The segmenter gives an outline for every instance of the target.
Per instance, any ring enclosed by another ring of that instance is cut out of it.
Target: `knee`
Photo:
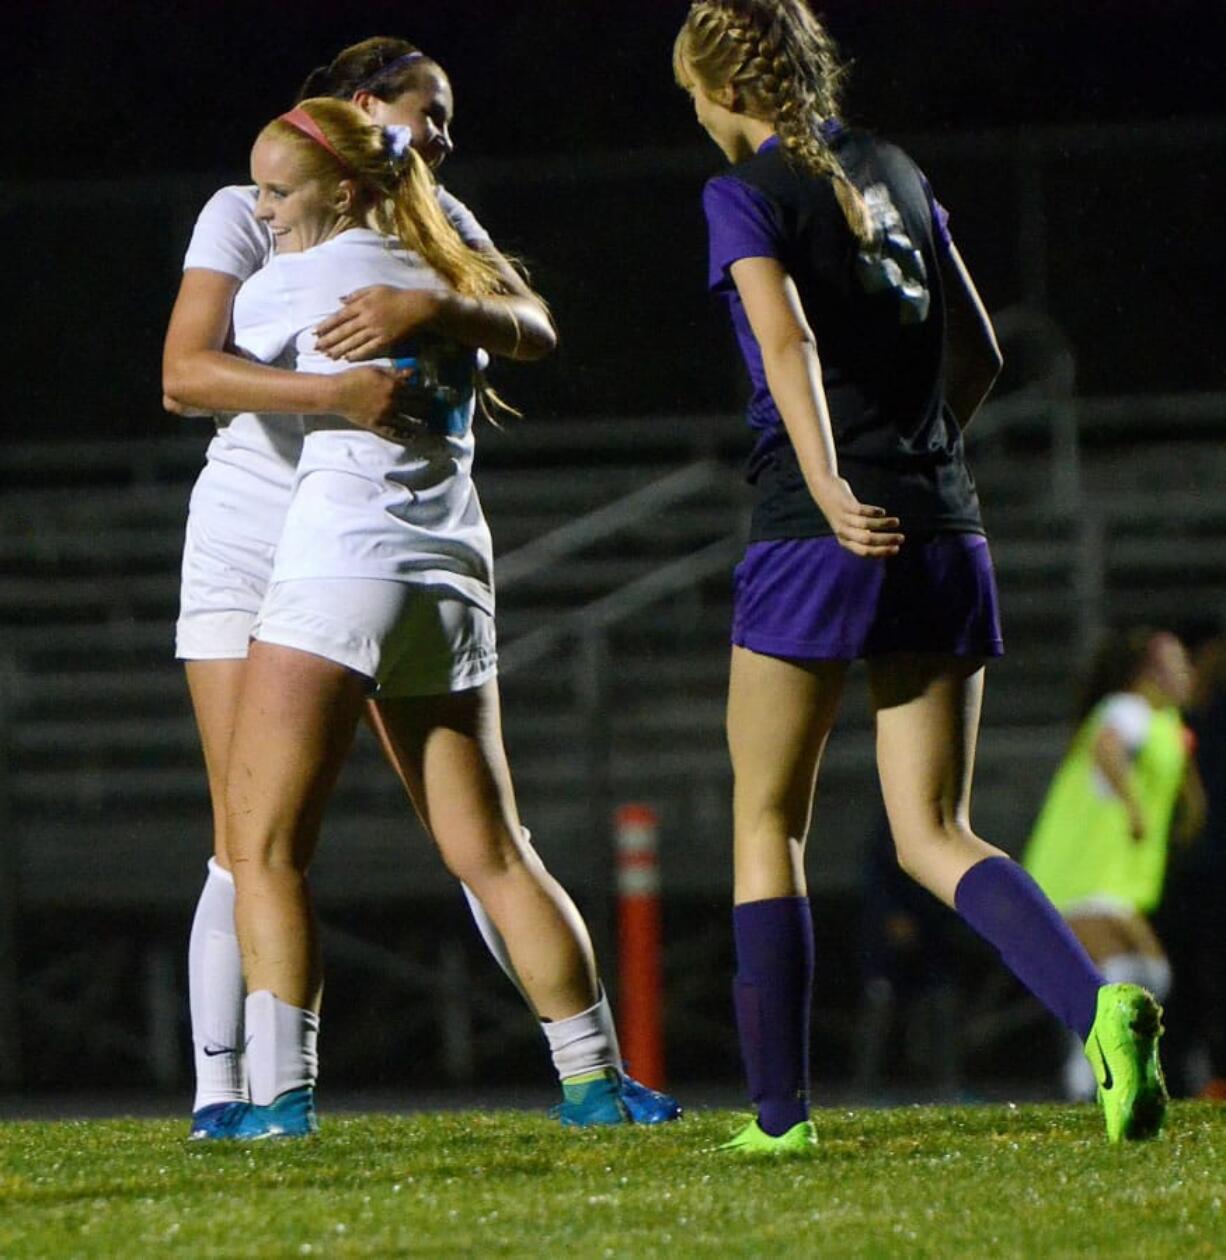
[[[450,873],[479,896],[482,889],[524,870],[535,855],[535,851],[509,829],[499,828],[480,843],[460,845],[449,844],[440,840],[440,850],[445,864]]]
[[[912,878],[918,878],[929,865],[933,855],[943,851],[954,844],[975,839],[968,823],[957,809],[940,804],[923,816],[908,819],[900,823],[891,822],[897,860],[901,869]]]
[[[809,802],[807,798],[802,801],[793,800],[787,792],[763,794],[757,791],[749,791],[739,783],[734,785],[734,816],[737,839],[742,842],[803,841],[808,828]]]

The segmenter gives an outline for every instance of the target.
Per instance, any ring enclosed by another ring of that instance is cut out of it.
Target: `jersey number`
[[[857,275],[864,290],[871,294],[889,290],[897,293],[900,322],[905,325],[920,324],[927,318],[930,305],[927,271],[923,256],[911,239],[885,184],[872,184],[862,191],[876,230],[876,244],[870,249],[862,249],[856,258]]]

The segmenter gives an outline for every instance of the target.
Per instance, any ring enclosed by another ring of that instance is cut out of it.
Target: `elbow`
[[[764,363],[783,364],[798,357],[803,358],[816,357],[817,353],[816,339],[810,330],[797,327],[765,342],[761,346]]]
[[[166,410],[175,410],[167,404],[172,400],[181,406],[190,392],[191,376],[189,368],[181,356],[167,355],[163,357],[161,385]]]
[[[551,321],[545,320],[539,326],[521,330],[521,337],[514,359],[526,362],[534,362],[546,358],[556,350],[558,340],[556,330]]]
[[[537,300],[517,302],[511,309],[515,332],[514,348],[508,357],[517,361],[531,362],[541,360],[555,351],[558,341],[557,332],[552,317],[544,303]]]

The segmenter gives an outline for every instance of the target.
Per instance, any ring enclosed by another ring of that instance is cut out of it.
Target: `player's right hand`
[[[411,374],[407,371],[395,371],[380,367],[363,367],[344,371],[331,378],[336,392],[335,411],[353,424],[393,441],[402,441],[420,430],[420,423],[407,413],[404,386]]]
[[[905,537],[899,530],[900,520],[887,514],[884,508],[861,503],[854,494],[848,482],[840,477],[829,477],[813,492],[817,503],[841,546],[855,554],[870,558],[886,558],[897,555]]]

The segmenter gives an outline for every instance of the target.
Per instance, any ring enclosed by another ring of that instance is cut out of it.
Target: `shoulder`
[[[849,178],[861,188],[874,184],[888,186],[896,197],[901,196],[927,207],[932,201],[931,189],[920,167],[907,151],[895,143],[860,128],[850,128],[840,132],[834,145],[834,150]]]
[[[466,244],[474,248],[487,247],[491,242],[491,238],[472,211],[458,198],[441,185],[437,185],[438,204]]]
[[[709,179],[703,187],[702,202],[705,214],[713,231],[726,221],[759,220],[766,226],[778,222],[779,198],[769,179],[762,178],[762,158],[770,155],[756,155],[726,171]]]
[[[1112,730],[1129,748],[1135,749],[1145,742],[1155,712],[1143,697],[1129,692],[1120,692],[1109,695],[1100,703],[1098,714],[1100,727]]]
[[[229,274],[244,281],[267,262],[272,253],[270,236],[262,223],[255,218],[256,190],[253,186],[232,185],[221,188],[210,197],[199,213],[184,262],[184,268],[200,267]]]
[[[205,203],[196,218],[196,233],[206,230],[216,232],[230,231],[239,232],[249,230],[262,233],[263,229],[255,215],[257,189],[253,186],[231,185],[217,190]]]
[[[298,254],[284,256],[290,266],[297,265],[309,275],[330,282],[332,277],[339,277],[343,286],[349,288],[377,284],[406,288],[424,288],[442,284],[431,267],[415,252],[405,248],[397,238],[359,227]]]
[[[215,214],[220,216],[253,217],[257,199],[257,188],[253,185],[229,185],[218,189],[206,202],[201,212],[201,216]]]
[[[707,186],[733,184],[752,189],[768,198],[783,185],[796,177],[796,173],[779,145],[775,144],[733,165],[728,171],[709,180]]]

